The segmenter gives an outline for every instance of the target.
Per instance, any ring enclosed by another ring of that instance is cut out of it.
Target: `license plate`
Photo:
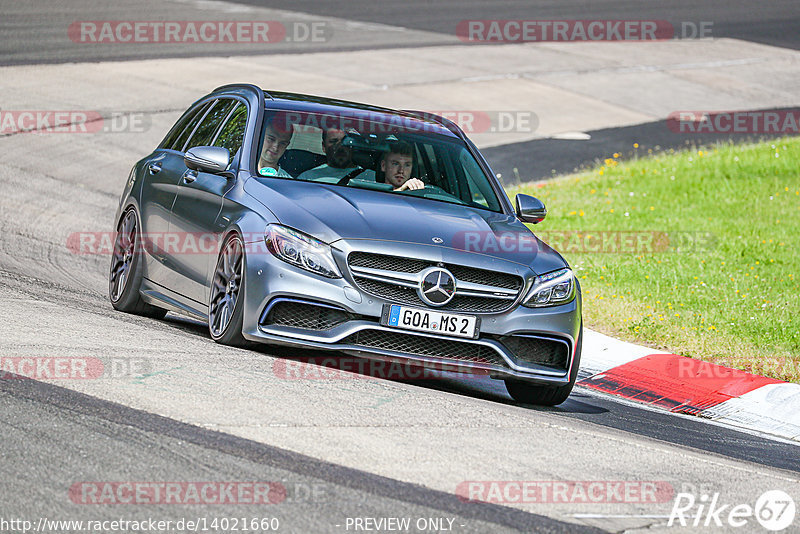
[[[453,314],[392,304],[384,306],[381,324],[387,326],[410,330],[420,331],[467,338],[477,338],[479,334],[479,319],[474,316]]]

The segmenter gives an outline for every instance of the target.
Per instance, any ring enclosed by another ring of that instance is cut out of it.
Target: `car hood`
[[[252,178],[245,183],[245,191],[269,209],[281,224],[294,228],[333,245],[339,240],[364,239],[439,246],[479,254],[528,266],[538,274],[565,267],[566,263],[559,254],[532,234],[528,228],[513,216],[465,206],[415,197],[356,188],[282,179]]]

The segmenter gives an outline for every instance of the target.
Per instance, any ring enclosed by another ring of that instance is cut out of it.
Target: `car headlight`
[[[314,273],[331,278],[341,278],[340,272],[333,258],[330,246],[316,239],[289,228],[278,225],[272,224],[267,227],[265,239],[268,250],[279,259]]]
[[[543,307],[564,304],[571,301],[575,295],[575,282],[573,272],[569,269],[561,269],[543,275],[537,276],[532,287],[523,302],[523,305],[529,307]]]

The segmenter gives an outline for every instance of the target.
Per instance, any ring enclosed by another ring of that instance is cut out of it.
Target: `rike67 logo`
[[[754,505],[726,503],[720,499],[720,493],[702,494],[698,499],[694,494],[681,492],[676,495],[667,525],[699,528],[710,527],[743,528],[747,532],[753,532],[757,530],[756,522],[766,530],[775,532],[784,530],[793,524],[796,513],[796,506],[791,496],[780,490],[769,490],[759,496]]]

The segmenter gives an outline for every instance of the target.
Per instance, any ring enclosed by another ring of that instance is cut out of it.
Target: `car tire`
[[[574,386],[579,369],[582,349],[583,330],[582,325],[579,337],[570,371],[571,378],[568,384],[561,386],[540,386],[524,381],[513,379],[505,379],[506,388],[509,394],[515,401],[520,403],[544,406],[555,406],[564,402],[569,396]]]
[[[167,310],[145,303],[141,296],[140,291],[143,273],[143,263],[141,257],[143,249],[140,245],[141,234],[139,230],[139,220],[135,209],[130,208],[123,213],[118,225],[109,273],[109,299],[116,310],[158,319],[162,318],[167,314]]]
[[[209,299],[208,325],[210,334],[213,340],[221,344],[240,347],[246,347],[251,345],[242,335],[244,308],[245,284],[245,258],[244,245],[240,236],[234,232],[225,240],[221,248],[212,278]]]

